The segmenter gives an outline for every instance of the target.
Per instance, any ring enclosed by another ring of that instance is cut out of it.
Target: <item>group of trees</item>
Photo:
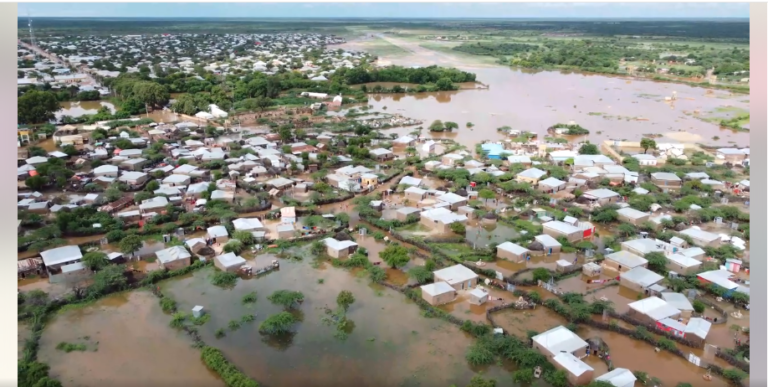
[[[363,67],[358,67],[350,69],[341,69],[334,74],[334,79],[340,77],[347,84],[351,85],[375,82],[391,82],[421,84],[436,84],[442,80],[445,86],[449,84],[467,82],[473,82],[477,79],[475,74],[451,68],[444,68],[436,66],[432,66],[417,68],[409,68],[397,66],[373,69],[367,69]]]

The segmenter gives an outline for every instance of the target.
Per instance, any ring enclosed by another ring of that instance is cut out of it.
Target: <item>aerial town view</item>
[[[196,14],[177,4],[26,3],[18,10],[18,257],[18,385],[23,387],[157,385],[217,386],[628,387],[748,386],[750,366],[750,94],[749,5],[681,3],[671,9],[660,3],[602,4],[625,18],[601,18],[600,8],[578,7],[595,16],[569,19],[569,4],[540,8],[528,3],[485,4],[497,17],[475,16],[472,3],[196,4]],[[514,17],[538,8],[539,18]]]

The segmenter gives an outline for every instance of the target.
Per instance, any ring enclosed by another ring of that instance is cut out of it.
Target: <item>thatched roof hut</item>
[[[532,251],[542,251],[545,249],[544,248],[543,244],[537,241],[534,241],[527,246],[527,250],[528,249]]]

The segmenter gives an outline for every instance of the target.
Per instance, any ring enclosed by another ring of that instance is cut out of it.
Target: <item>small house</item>
[[[603,206],[618,202],[621,196],[616,192],[609,189],[601,188],[599,189],[591,190],[583,193],[582,197],[588,200],[593,204],[598,204]]]
[[[453,223],[458,222],[464,224],[468,221],[467,217],[453,212],[446,208],[432,208],[434,209],[427,210],[420,213],[420,223],[431,229],[441,233],[448,233],[451,231],[450,226]]]
[[[124,161],[119,164],[120,168],[130,171],[141,171],[148,162],[148,160],[141,158],[130,158]]]
[[[236,272],[242,267],[246,264],[246,260],[243,258],[235,254],[230,252],[218,256],[214,258],[214,266],[221,270],[225,272]]]
[[[40,253],[42,259],[49,276],[60,274],[63,266],[70,265],[81,261],[83,256],[79,246],[75,245],[70,245],[47,250]]]
[[[702,318],[690,318],[687,323],[685,329],[685,338],[689,341],[698,346],[703,347],[705,343],[707,337],[713,323]]]
[[[229,234],[225,226],[221,225],[218,225],[207,228],[207,232],[206,237],[213,241],[215,243],[226,243],[229,239]]]
[[[606,382],[611,384],[615,387],[634,387],[637,379],[634,375],[633,372],[628,369],[624,368],[614,368],[614,369],[596,378],[595,377],[595,381],[601,381]]]
[[[588,262],[582,266],[582,274],[588,277],[598,277],[600,276],[602,272],[602,268],[599,264],[592,262]]]
[[[281,223],[285,223],[292,224],[296,223],[297,220],[295,207],[284,207],[280,209],[281,217],[280,216]]]
[[[628,304],[629,308],[627,315],[643,323],[650,324],[656,324],[657,321],[663,320],[668,318],[674,320],[678,319],[682,312],[658,297],[652,296]]]
[[[661,293],[661,297],[663,300],[677,309],[681,311],[681,316],[684,320],[690,318],[694,310],[691,301],[684,295],[680,293],[666,292]]]
[[[666,267],[669,271],[673,271],[679,274],[684,275],[694,274],[696,272],[700,269],[702,262],[690,257],[686,256],[682,254],[672,254],[667,256],[667,262]]]
[[[468,199],[462,196],[450,192],[436,197],[439,202],[449,203],[450,209],[454,211],[461,207],[467,205]]]
[[[682,231],[679,234],[686,235],[692,239],[694,243],[700,247],[719,247],[721,243],[721,237],[717,234],[712,233],[702,230],[697,227],[692,227]]]
[[[283,240],[293,238],[295,234],[295,229],[293,223],[281,223],[276,226],[276,230],[278,235],[278,238]]]
[[[594,376],[594,369],[571,353],[565,352],[559,352],[550,359],[555,367],[566,372],[567,378],[571,385],[580,386],[589,384]]]
[[[527,183],[536,186],[540,180],[546,176],[548,172],[535,168],[531,168],[517,174],[515,178],[518,182],[523,183]]]
[[[682,181],[676,174],[667,172],[656,172],[651,174],[651,182],[655,185],[662,188],[674,188],[682,186]]]
[[[118,171],[118,167],[111,165],[102,165],[92,170],[94,177],[104,177],[117,178],[119,173]]]
[[[576,226],[560,221],[550,221],[543,224],[543,233],[554,238],[562,237],[566,238],[570,242],[577,242],[584,239],[584,230]]]
[[[405,195],[405,199],[411,201],[415,202],[419,202],[425,198],[427,191],[423,189],[419,188],[415,186],[412,186],[404,190]]]
[[[345,258],[354,253],[358,248],[358,244],[353,241],[347,240],[340,241],[333,238],[327,238],[323,240],[326,246],[328,255],[333,258]]]
[[[487,290],[479,287],[476,287],[469,292],[469,303],[475,305],[481,305],[487,302],[489,298],[489,294]]]
[[[422,184],[422,179],[411,177],[413,176],[404,176],[399,182],[398,184],[401,185],[409,186],[418,187]]]
[[[440,281],[421,286],[421,290],[422,298],[432,306],[436,306],[445,304],[454,301],[457,294],[455,288],[445,282]]]
[[[530,259],[530,251],[526,248],[511,242],[507,241],[498,245],[496,251],[497,258],[509,260],[515,262],[521,262]]]
[[[185,244],[190,251],[195,254],[198,254],[201,250],[207,246],[205,239],[201,238],[193,238],[185,241]]]
[[[639,165],[642,166],[656,166],[658,162],[656,157],[652,155],[646,154],[636,154],[632,156],[632,157],[637,160]]]
[[[181,186],[187,186],[190,184],[191,180],[190,176],[181,174],[171,174],[162,180],[162,184],[167,185],[172,187]]]
[[[646,294],[650,294],[649,288],[661,282],[664,277],[644,267],[637,267],[629,271],[625,272],[620,275],[620,285],[625,287],[638,293]]]
[[[620,221],[626,222],[636,226],[638,226],[644,222],[648,221],[650,217],[649,213],[637,210],[630,207],[625,207],[617,210],[618,216]]]
[[[267,229],[265,227],[259,219],[255,218],[239,218],[232,221],[233,226],[236,231],[248,231],[246,232],[263,231]]]
[[[605,256],[605,258],[602,264],[605,267],[620,273],[624,273],[638,267],[642,267],[644,268],[648,266],[648,261],[644,258],[627,251],[622,250]]]
[[[566,188],[566,182],[553,177],[549,177],[545,179],[540,181],[539,182],[537,188],[539,190],[546,193],[555,193],[560,191]]]
[[[548,358],[551,358],[560,353],[568,353],[574,356],[578,359],[584,358],[587,354],[588,343],[562,325],[537,335],[532,338],[533,344],[533,348]]]
[[[460,264],[459,264],[439,270],[434,272],[434,282],[445,282],[456,290],[468,290],[476,285],[479,277],[477,274],[465,266]]]
[[[405,222],[411,217],[416,217],[418,220],[420,217],[420,211],[418,208],[410,207],[400,207],[395,213],[396,219],[401,222]]]
[[[127,184],[130,186],[135,188],[143,186],[147,182],[149,177],[146,173],[140,172],[123,172],[121,176],[118,179],[119,181]]]
[[[167,270],[177,270],[191,265],[191,254],[183,246],[174,246],[155,252],[159,266]]]
[[[372,156],[374,160],[381,161],[386,161],[391,160],[395,158],[395,154],[391,151],[383,148],[377,148],[369,151],[370,155]]]
[[[556,239],[549,235],[543,234],[535,237],[534,240],[542,245],[544,253],[548,255],[559,253],[561,250],[562,246]]]
[[[476,213],[475,209],[469,206],[462,206],[457,209],[457,213],[465,216],[469,219],[474,219],[476,215]]]

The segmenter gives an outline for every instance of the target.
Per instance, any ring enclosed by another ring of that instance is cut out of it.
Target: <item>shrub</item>
[[[233,286],[237,283],[238,277],[236,274],[228,272],[218,271],[211,276],[211,281],[213,285],[223,287],[229,287]]]
[[[694,300],[692,304],[693,308],[696,313],[700,314],[704,312],[706,308],[706,304],[699,300]]]
[[[244,304],[251,304],[256,302],[257,300],[257,294],[255,291],[249,293],[244,296],[243,295],[242,302]]]
[[[206,346],[202,349],[201,356],[203,361],[208,368],[216,372],[224,381],[227,386],[248,387],[258,387],[258,383],[241,372],[226,359],[222,353],[218,349]]]
[[[176,303],[173,299],[166,297],[162,297],[160,300],[160,304],[163,311],[166,312],[174,312],[176,309]]]

